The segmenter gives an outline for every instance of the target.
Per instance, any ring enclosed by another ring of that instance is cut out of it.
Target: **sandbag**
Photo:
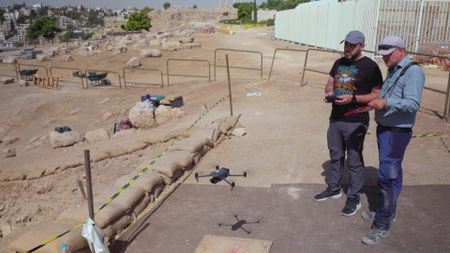
[[[28,180],[37,179],[43,177],[45,174],[46,168],[44,167],[36,167],[32,169],[30,170],[32,171],[27,172],[26,177]]]
[[[192,138],[196,138],[200,139],[204,138],[205,140],[209,140],[213,141],[213,137],[215,129],[207,128],[193,128],[190,134],[191,139]]]
[[[167,159],[163,161],[160,161],[162,160],[156,162],[153,166],[153,170],[159,173],[163,177],[164,181],[167,185],[169,185],[178,178],[183,175],[183,167],[180,166],[176,160],[171,160]]]
[[[219,127],[220,131],[223,133],[227,133],[230,129],[234,128],[237,124],[238,118],[230,116],[226,117],[225,117]]]
[[[119,218],[120,216],[126,212],[128,208],[126,206],[117,204],[113,202],[112,202],[97,213],[95,217],[95,220],[97,224],[102,229],[109,225]]]
[[[106,150],[105,153],[108,153],[111,158],[112,156],[112,158],[127,154],[128,153],[128,149],[126,147],[122,146],[113,146]]]
[[[57,221],[63,222],[64,221],[71,221],[82,222],[86,221],[89,216],[88,209],[88,205],[87,201],[84,201],[78,206],[68,208],[58,216]],[[96,211],[105,203],[108,198],[112,196],[113,188],[111,188],[106,190],[102,193],[95,196],[94,197],[94,210]]]
[[[130,154],[140,150],[142,150],[148,147],[149,145],[149,144],[145,142],[140,142],[142,143],[135,143],[131,146],[127,147],[127,153],[129,153]]]
[[[48,222],[35,225],[28,228],[28,231],[21,235],[14,241],[8,246],[9,250],[17,252],[26,252],[31,249],[66,231],[78,223],[74,222],[70,223]],[[60,244],[63,243],[67,243],[69,247],[72,252],[82,249],[88,246],[87,243],[81,235],[81,228],[71,232],[67,234],[47,245],[33,252],[38,253],[61,253]]]
[[[188,139],[183,139],[179,141],[178,140],[170,150],[173,151],[187,151],[192,153],[196,153],[201,151],[202,150],[205,143],[205,141],[201,139],[195,138],[186,138]]]
[[[183,168],[189,167],[192,163],[194,154],[190,152],[186,151],[171,151],[167,153],[159,160],[162,163],[168,163],[172,161],[174,161],[180,166]]]
[[[136,180],[134,184],[134,186],[140,188],[143,192],[151,194],[154,194],[157,189],[162,189],[166,186],[165,185],[163,178],[156,172],[154,171],[150,171],[152,172],[147,172]]]
[[[146,196],[138,203],[136,205],[131,211],[132,214],[136,217],[144,210],[146,209],[149,204],[153,201],[153,196],[146,194]]]
[[[20,171],[12,170],[13,171],[9,170],[8,171],[4,171],[0,173],[0,181],[11,181],[22,180],[26,179],[26,175],[24,172]]]
[[[144,192],[139,188],[133,185],[130,185],[115,199],[111,202],[117,205],[122,205],[126,207],[128,212],[138,201],[144,197]]]
[[[121,232],[130,225],[132,220],[130,215],[124,215],[112,224],[107,226],[106,228],[102,229],[103,232],[105,237],[113,238],[116,235]]]
[[[95,152],[92,157],[91,159],[94,163],[95,162],[101,161],[105,159],[111,158],[111,153],[107,151],[101,151],[99,152]]]

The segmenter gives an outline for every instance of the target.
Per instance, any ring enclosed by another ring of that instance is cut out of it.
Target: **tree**
[[[147,14],[151,12],[152,10],[153,12],[153,8],[151,8],[147,6],[148,7],[145,7],[140,11]]]
[[[5,20],[4,15],[5,11],[4,13],[4,9],[0,8],[0,24],[3,24]]]
[[[281,10],[292,9],[299,5],[300,4],[305,2],[309,2],[311,0],[267,0],[266,2],[262,3],[259,7],[259,8],[264,9],[268,9],[280,11]]]
[[[171,4],[169,2],[165,2],[163,5],[163,8],[166,10],[171,7]]]
[[[199,7],[197,5],[193,5],[193,9],[197,9]]]
[[[238,19],[244,22],[247,22],[252,20],[252,14],[254,10],[254,3],[240,3],[236,5],[238,9]]]
[[[27,31],[27,38],[31,40],[31,41],[35,41],[37,39],[41,36],[45,38],[46,39],[50,40],[54,39],[56,35],[60,30],[57,26],[56,18],[55,17],[45,16],[41,16],[36,18],[35,18],[33,22],[30,26]]]
[[[149,16],[148,15],[149,11],[144,8],[144,9],[138,12],[136,12],[130,15],[126,24],[124,27],[126,31],[147,30],[151,29],[151,20]]]
[[[86,23],[87,25],[92,27],[97,26],[104,26],[104,19],[101,17],[100,17],[98,12],[91,9],[90,11],[89,9],[88,17]]]

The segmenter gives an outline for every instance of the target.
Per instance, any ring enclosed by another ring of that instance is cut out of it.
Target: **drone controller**
[[[330,103],[335,101],[340,99],[335,95],[328,95],[330,96],[326,96],[325,99],[328,100],[326,101]]]

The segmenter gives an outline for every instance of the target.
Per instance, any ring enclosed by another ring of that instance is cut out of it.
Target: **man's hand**
[[[385,108],[387,107],[387,103],[386,99],[376,99],[372,101],[368,104],[371,108],[372,108],[376,110],[380,110]]]
[[[339,105],[343,105],[348,104],[352,102],[352,97],[354,96],[350,95],[341,95],[336,97],[338,97],[338,100],[335,100],[335,104]]]
[[[324,98],[323,97],[324,102],[328,103],[332,103],[332,102],[327,100],[326,97],[334,95],[334,92],[326,92]]]

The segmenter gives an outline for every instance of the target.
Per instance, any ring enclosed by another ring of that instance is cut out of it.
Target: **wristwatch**
[[[356,99],[356,95],[354,94],[352,94],[352,101],[351,99],[352,103],[356,103],[357,102]]]

